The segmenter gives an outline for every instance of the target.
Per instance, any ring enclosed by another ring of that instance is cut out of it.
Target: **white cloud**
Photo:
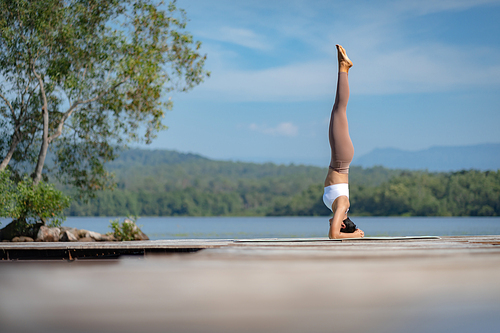
[[[355,64],[350,74],[351,94],[376,94],[417,93],[448,91],[467,88],[500,86],[500,64],[491,64],[477,60],[482,58],[486,59],[495,57],[496,52],[486,49],[476,49],[473,54],[462,48],[428,43],[423,43],[418,46],[396,48],[392,50],[371,49],[368,56],[363,45],[354,42],[348,51]],[[223,98],[229,101],[300,101],[315,100],[334,96],[337,77],[337,70],[335,62],[327,60],[293,64],[260,70],[240,70],[220,67],[212,71],[212,77],[196,90],[205,98]]]
[[[406,1],[399,1],[394,4],[394,8],[401,11],[410,11],[414,13],[416,12],[420,14],[427,14],[448,11],[452,11],[465,10],[474,7],[486,5],[491,4],[499,3],[499,0],[442,0],[438,1],[434,0],[422,0],[418,1],[412,0]]]
[[[201,31],[197,33],[198,36],[213,40],[231,43],[252,49],[262,50],[266,50],[271,48],[270,44],[266,42],[264,37],[257,34],[253,31],[249,29],[224,26],[211,32]]]
[[[387,51],[379,50],[373,51],[371,56],[361,60],[351,76],[356,75],[351,91],[362,94],[424,93],[459,90],[469,88],[494,86],[500,84],[500,65],[482,63],[482,58],[496,57],[489,49],[476,49],[472,54],[467,49],[433,43],[421,43],[420,45]]]
[[[272,68],[261,70],[235,70],[219,68],[212,71],[212,77],[205,83],[197,89],[199,93],[208,93],[208,96],[214,96],[222,97],[227,100],[248,101],[271,101],[288,100],[292,101],[316,99],[319,96],[330,95],[334,93],[336,77],[337,76],[335,66],[330,63],[322,62],[313,62],[309,63],[295,64],[285,66]]]
[[[294,101],[315,99],[319,96],[330,94],[335,87],[336,73],[336,62],[329,60],[316,60],[297,63],[285,64],[262,69],[238,69],[240,58],[229,51],[225,51],[208,44],[208,59],[207,65],[213,74],[202,86],[196,88],[196,95],[203,98],[223,98],[229,101],[278,101],[287,100]]]
[[[269,127],[266,125],[258,125],[254,123],[249,125],[249,129],[255,131],[269,135],[276,136],[285,136],[292,137],[298,135],[298,126],[297,126],[290,122],[284,122],[279,124],[275,127]]]
[[[217,52],[208,52],[208,66],[213,76],[196,90],[196,97],[222,99],[229,101],[305,101],[334,96],[337,70],[334,43],[343,43],[355,64],[350,77],[352,94],[381,94],[414,93],[449,91],[481,87],[497,87],[500,83],[500,50],[494,45],[474,46],[474,52],[469,51],[470,46],[439,42],[432,38],[422,38],[410,43],[403,26],[409,17],[445,11],[464,10],[471,7],[500,2],[496,0],[425,0],[419,1],[405,0],[397,2],[352,3],[347,1],[344,5],[354,13],[347,21],[341,17],[325,21],[321,14],[336,11],[326,2],[311,9],[305,14],[297,9],[310,8],[301,1],[291,2],[283,11],[267,20],[255,20],[262,7],[279,5],[273,3],[247,3],[235,18],[220,21],[222,26],[209,28],[204,32],[209,40],[222,40],[258,50],[274,50],[271,59],[274,66],[262,69],[241,69],[242,63],[248,64],[251,59],[245,59],[246,55],[208,41],[208,47],[217,48]],[[281,51],[285,54],[291,50],[300,56],[300,62],[290,63],[285,60],[280,64],[275,61]],[[271,42],[287,44],[284,48],[272,47]],[[304,49],[300,53],[292,48],[296,43]],[[259,35],[254,31],[267,31],[266,35]],[[235,28],[239,25],[252,28]]]

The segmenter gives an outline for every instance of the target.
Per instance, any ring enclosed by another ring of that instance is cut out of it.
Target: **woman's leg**
[[[346,112],[349,95],[348,70],[353,65],[347,56],[344,49],[339,45],[337,45],[339,61],[339,70],[336,95],[335,102],[332,110],[329,129],[329,138],[331,149],[331,157],[330,168],[340,173],[347,173],[354,154],[354,150],[352,142],[349,135],[348,124]]]

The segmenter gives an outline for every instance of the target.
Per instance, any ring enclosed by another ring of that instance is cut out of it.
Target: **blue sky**
[[[183,152],[192,152],[216,159],[263,162],[307,164],[327,166],[329,162],[328,121],[333,102],[337,76],[336,43],[343,45],[354,63],[349,75],[351,92],[348,110],[350,133],[355,149],[355,158],[378,148],[392,147],[407,150],[419,150],[434,146],[469,145],[483,143],[500,143],[500,1],[463,0],[397,1],[292,1],[273,1],[178,0],[178,6],[185,9],[190,20],[187,28],[197,40],[203,41],[202,51],[208,55],[206,67],[213,74],[206,82],[187,93],[175,93],[172,97],[175,107],[166,116],[165,123],[170,129],[161,133],[149,148],[172,149]]]

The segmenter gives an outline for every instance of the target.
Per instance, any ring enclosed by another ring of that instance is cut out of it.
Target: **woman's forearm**
[[[347,233],[341,232],[342,223],[345,216],[345,209],[336,209],[333,217],[330,221],[329,238],[332,239],[359,238],[364,237],[364,233],[361,229],[357,229],[352,233]]]
[[[356,232],[350,233],[346,233],[340,232],[336,235],[333,235],[337,237],[329,237],[332,239],[337,239],[354,238],[359,238],[363,237],[360,233],[355,231]]]

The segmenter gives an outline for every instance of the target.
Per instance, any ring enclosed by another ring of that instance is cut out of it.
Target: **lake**
[[[328,217],[143,217],[138,219],[137,223],[141,228],[152,240],[165,239],[233,239],[285,237],[326,237],[329,226]],[[404,236],[427,235],[445,236],[466,235],[500,235],[500,217],[352,217],[353,222],[365,232],[365,236]],[[118,217],[68,217],[63,225],[104,233],[111,231],[109,227],[111,220]],[[7,224],[3,221],[3,226]]]

